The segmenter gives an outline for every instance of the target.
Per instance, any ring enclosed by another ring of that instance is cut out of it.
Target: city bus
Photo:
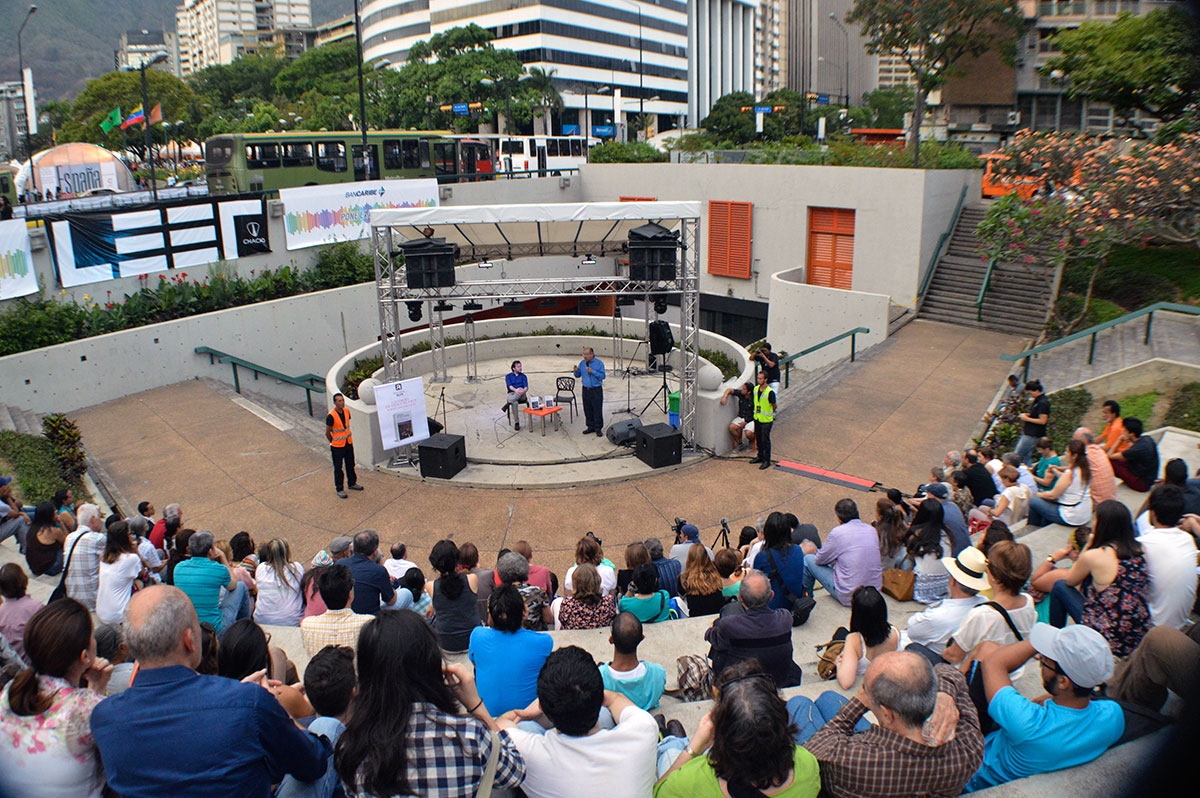
[[[376,131],[368,133],[367,152],[363,152],[361,133],[352,131],[332,132],[290,131],[212,136],[205,143],[205,169],[210,194],[218,195],[364,180],[434,177],[441,183],[491,179],[493,171],[492,150],[488,143],[475,136],[452,135],[439,131]]]
[[[568,136],[555,136],[539,135],[527,136],[484,133],[474,135],[475,139],[486,142],[496,159],[496,171],[526,173],[518,176],[529,176],[535,172],[540,176],[561,174],[562,169],[576,169],[587,162],[590,149],[599,143],[599,139],[576,135]]]

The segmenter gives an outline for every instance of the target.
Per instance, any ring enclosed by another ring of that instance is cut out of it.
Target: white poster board
[[[426,409],[426,400],[422,377],[416,377],[396,382],[376,385],[374,388],[378,422],[380,426],[382,448],[387,450],[422,441],[430,437]]]
[[[0,301],[29,295],[37,292],[39,287],[34,268],[27,226],[24,219],[0,220]]]
[[[368,236],[370,211],[380,209],[432,208],[438,206],[438,186],[436,178],[370,181],[280,189],[280,196],[285,208],[286,249],[291,250],[341,241],[359,240]]]

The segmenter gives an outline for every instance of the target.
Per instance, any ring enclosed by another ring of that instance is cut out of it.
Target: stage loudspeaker
[[[636,434],[643,424],[639,418],[634,417],[615,422],[611,424],[606,433],[607,439],[614,445],[630,445],[634,443]]]
[[[455,263],[459,255],[459,247],[455,244],[447,244],[444,238],[421,238],[403,242],[400,246],[405,258],[406,284],[409,289],[422,289],[440,287],[451,287],[455,285]]]
[[[657,320],[649,324],[649,346],[651,355],[666,355],[674,348],[675,343],[670,326],[666,321]]]
[[[668,424],[660,423],[643,427],[637,431],[636,444],[636,456],[652,469],[681,463],[682,455],[682,433]]]
[[[627,242],[630,267],[630,280],[637,282],[675,280],[677,267],[678,234],[654,222],[631,229]]]
[[[464,436],[439,433],[418,444],[421,477],[434,477],[449,480],[466,467],[465,440]]]

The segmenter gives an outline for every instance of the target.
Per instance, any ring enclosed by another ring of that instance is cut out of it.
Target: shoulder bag
[[[882,592],[900,601],[912,601],[914,596],[915,575],[913,571],[897,567],[893,567],[884,570],[882,574]],[[901,564],[910,559],[911,555],[907,555],[901,560]]]
[[[995,601],[988,601],[979,606],[987,606],[992,608],[998,612],[1003,618],[1015,636],[1018,643],[1024,640],[1023,636],[1018,629],[1005,608]]]
[[[773,551],[767,547],[766,551],[771,564],[770,579],[779,583],[784,595],[790,606],[794,626],[803,625],[808,619],[816,603],[812,597],[808,596],[798,597],[791,591],[779,572]]]
[[[68,553],[67,559],[63,569],[59,584],[50,595],[47,603],[66,598],[66,593],[65,582],[75,548],[78,546],[84,535],[89,534],[86,532],[81,532]]]

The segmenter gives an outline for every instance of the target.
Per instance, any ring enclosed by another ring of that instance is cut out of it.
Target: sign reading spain
[[[369,215],[371,210],[436,207],[438,203],[438,188],[436,179],[409,179],[359,182],[281,189],[280,196],[285,208],[285,232],[287,249],[292,250],[340,241],[363,239],[369,235]]]

